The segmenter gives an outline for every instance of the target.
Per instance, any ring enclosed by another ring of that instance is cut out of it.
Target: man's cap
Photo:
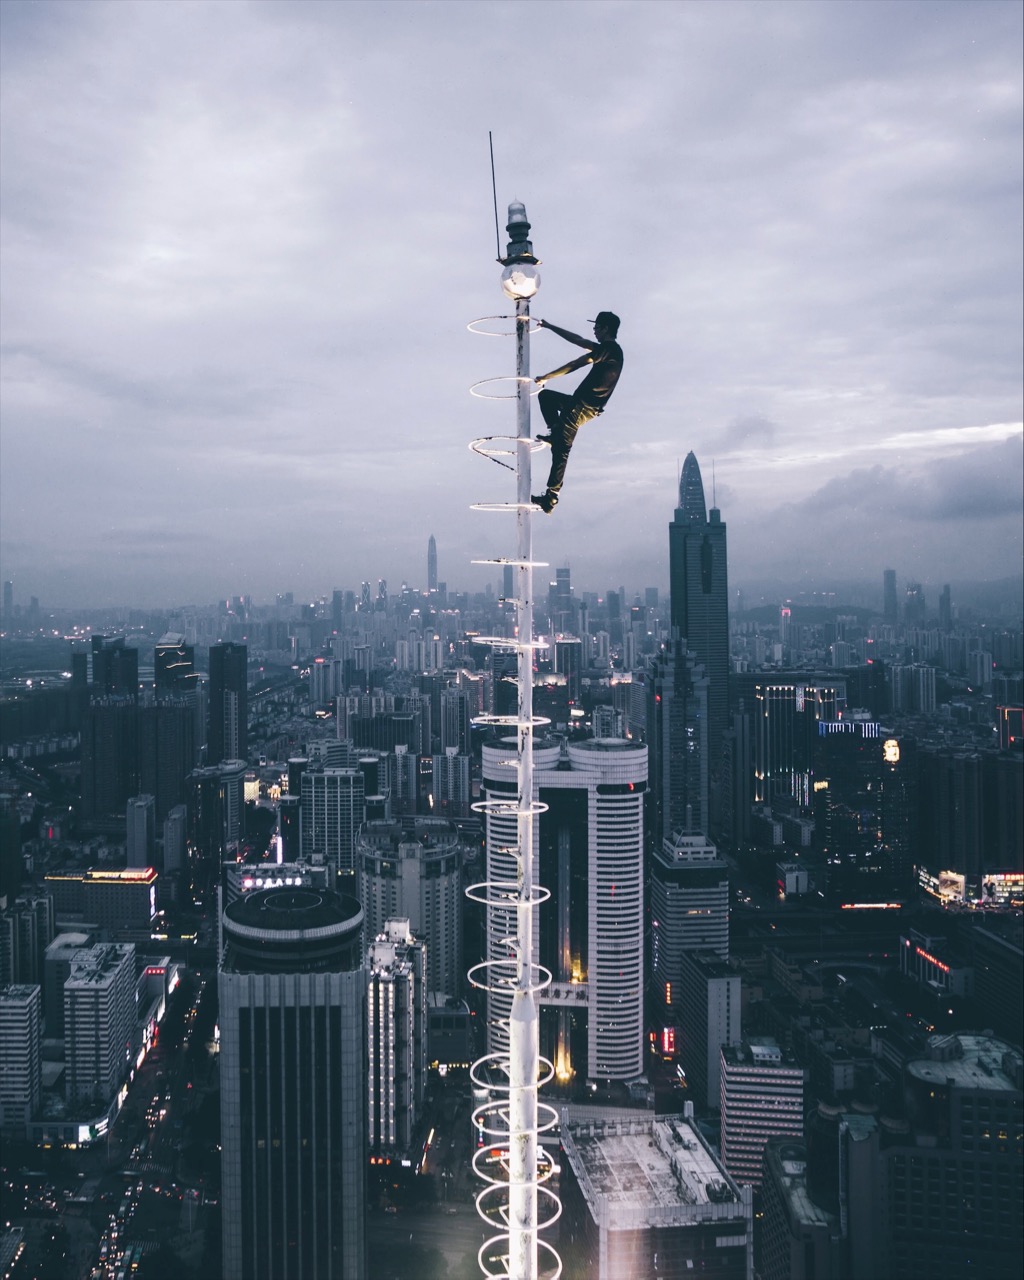
[[[609,311],[600,311],[594,319],[587,323],[598,324],[611,329],[616,333],[620,325],[620,320],[618,316]]]

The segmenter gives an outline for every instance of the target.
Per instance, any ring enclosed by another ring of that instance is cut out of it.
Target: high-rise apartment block
[[[155,702],[139,708],[137,729],[138,773],[138,789],[155,797],[155,820],[160,824],[172,808],[187,801],[188,776],[196,764],[196,703],[199,693],[195,688],[190,695],[158,698]]]
[[[814,1277],[904,1277],[908,1280],[961,1280],[966,1276],[1016,1276],[1024,1247],[1024,1182],[1020,1152],[1024,1065],[1020,1050],[987,1034],[930,1035],[924,1054],[900,1055],[901,1105],[873,1115],[821,1103],[808,1125],[807,1197],[802,1195],[801,1217],[810,1218],[816,1206],[829,1214],[841,1234],[842,1267],[839,1271],[815,1270]],[[773,1280],[784,1274],[779,1265],[780,1231],[766,1185],[766,1274]]]
[[[896,577],[896,571],[892,569],[885,569],[883,575],[883,617],[886,624],[894,627],[898,621],[898,603]]]
[[[410,932],[408,919],[387,920],[384,929],[370,945],[367,957],[369,976],[367,1005],[368,1081],[368,1140],[371,1152],[409,1152],[418,1118],[424,1102],[427,1052],[427,994],[425,948]]]
[[[129,797],[138,792],[138,707],[134,697],[124,695],[94,698],[86,712],[81,731],[82,778],[81,785],[82,817],[87,818],[123,813]]]
[[[371,938],[386,932],[388,919],[407,918],[411,931],[425,943],[427,990],[455,997],[461,989],[463,978],[462,953],[462,860],[466,851],[456,828],[444,818],[418,818],[366,821],[357,838],[358,893],[364,906],[367,933]]]
[[[754,801],[761,804],[794,800],[803,807],[809,807],[812,790],[812,764],[819,722],[837,722],[846,705],[845,681],[829,678],[782,675],[771,679],[757,679],[753,690],[752,709],[754,724]]]
[[[737,1182],[757,1188],[761,1185],[763,1152],[769,1137],[803,1138],[804,1069],[788,1059],[775,1041],[762,1037],[736,1046],[724,1046],[721,1050],[721,1087],[720,1092],[723,1163]]]
[[[45,951],[55,936],[55,905],[51,892],[26,891],[15,899],[13,903],[0,909],[0,985],[29,985],[43,983]]]
[[[125,636],[106,636],[94,635],[91,639],[92,667],[92,692],[97,695],[126,696],[137,701],[139,691],[138,670],[138,649],[127,645]]]
[[[154,864],[156,848],[156,804],[154,795],[141,794],[129,800],[126,813],[126,837],[127,867],[132,868],[150,867]]]
[[[356,871],[356,834],[364,819],[365,789],[364,774],[357,768],[310,767],[302,773],[300,787],[301,811],[301,856],[304,861],[330,864],[338,875],[354,875]]]
[[[657,998],[668,1015],[676,1007],[681,990],[683,954],[694,951],[714,951],[722,961],[729,956],[729,886],[727,865],[719,856],[715,845],[702,835],[677,832],[655,849],[651,861],[651,946],[652,968]]]
[[[44,987],[44,1020],[46,1039],[62,1040],[64,1036],[64,984],[70,975],[73,960],[79,951],[93,944],[95,940],[93,933],[81,932],[61,932],[46,949]]]
[[[40,1104],[41,1090],[42,1000],[40,985],[17,984],[0,987],[0,1133],[21,1137]]]
[[[592,739],[566,745],[539,739],[534,746],[534,800],[548,809],[536,817],[534,880],[553,894],[539,909],[538,961],[552,971],[553,981],[541,997],[541,1045],[563,1080],[576,1075],[595,1080],[629,1080],[643,1070],[643,899],[644,795],[647,783],[647,749],[642,744],[616,739]],[[516,818],[491,811],[486,820],[487,878],[492,881],[515,881]],[[515,791],[514,747],[498,742],[483,749],[483,790],[488,799],[506,798]],[[487,908],[487,952],[490,959],[508,958],[505,939],[515,934],[515,908]],[[509,999],[491,992],[488,1003],[488,1041],[492,1052],[505,1045]]]
[[[246,766],[243,760],[227,760],[218,764],[194,770],[189,777],[188,806],[188,875],[193,894],[200,898],[210,895],[217,885],[220,865],[226,855],[234,855],[244,830],[244,785]]]
[[[741,1043],[741,977],[713,952],[692,951],[682,954],[680,986],[676,1004],[679,1013],[676,1045],[686,1076],[688,1087],[701,1108],[716,1109],[721,1105],[721,1051],[724,1046],[735,1047]]]
[[[74,956],[64,990],[65,1086],[69,1106],[107,1106],[125,1077],[130,1063],[135,1033],[136,999],[135,946],[130,944],[101,944],[78,951]]]
[[[643,737],[649,748],[655,845],[676,831],[707,832],[710,826],[709,682],[704,670],[682,640],[675,637],[652,665],[646,679],[646,713]]]
[[[435,753],[431,758],[430,790],[428,804],[430,810],[452,819],[469,817],[472,800],[470,756],[458,753],[456,748],[448,747],[443,754]]]
[[[154,684],[157,695],[188,693],[195,685],[198,677],[195,669],[194,646],[187,644],[185,636],[178,633],[167,633],[157,641],[154,647]]]
[[[209,722],[207,738],[207,762],[213,766],[224,760],[245,760],[248,752],[248,648],[242,644],[224,642],[211,646],[209,653],[210,674],[209,685]]]
[[[846,1280],[845,1253],[839,1216],[815,1202],[808,1185],[808,1151],[805,1145],[790,1138],[772,1138],[766,1145],[763,1159],[761,1264],[760,1273],[764,1280]]]
[[[222,1273],[226,1280],[362,1280],[366,1275],[367,1058],[365,1032],[367,973],[359,950],[363,913],[356,899],[319,889],[286,887],[243,894],[223,911],[224,948],[219,970],[223,1252]]]

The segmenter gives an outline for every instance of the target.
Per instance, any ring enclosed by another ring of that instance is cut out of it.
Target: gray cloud
[[[709,481],[713,457],[737,576],[809,555],[798,531],[810,514],[837,567],[887,554],[855,529],[892,511],[930,537],[907,555],[987,566],[996,513],[1012,516],[1019,432],[986,453],[930,442],[935,431],[1019,421],[1021,393],[1021,9],[1004,3],[590,3],[532,6],[529,40],[516,42],[519,4],[92,3],[5,4],[0,45],[4,85],[0,206],[5,294],[0,499],[1,572],[44,599],[78,602],[231,594],[241,574],[258,597],[286,588],[310,595],[369,576],[422,579],[427,534],[437,535],[450,583],[483,583],[469,559],[501,549],[508,531],[465,509],[474,498],[508,499],[506,476],[468,453],[471,437],[512,430],[510,407],[470,400],[468,383],[512,370],[510,344],[466,334],[467,320],[506,309],[497,284],[486,131],[494,128],[500,202],[526,200],[545,281],[534,310],[574,329],[605,305],[622,314],[627,369],[609,411],[579,437],[558,514],[537,527],[544,559],[571,560],[580,585],[665,580],[665,530],[675,502],[676,460],[695,448]],[[187,530],[171,572],[146,573],[146,553],[106,560],[104,528]],[[566,347],[545,333],[532,344],[536,369],[562,362]],[[904,467],[885,443],[927,436]],[[586,76],[565,76],[568,57],[586,66]]]

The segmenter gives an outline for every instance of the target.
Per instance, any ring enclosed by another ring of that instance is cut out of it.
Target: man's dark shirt
[[[610,340],[593,349],[593,360],[587,376],[575,391],[573,398],[601,412],[616,386],[622,370],[623,360],[623,351],[616,341]]]

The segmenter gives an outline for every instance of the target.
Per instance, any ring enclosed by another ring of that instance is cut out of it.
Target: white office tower
[[[365,1213],[366,1193],[366,1062],[365,1011],[367,976],[359,946],[364,913],[354,898],[327,890],[292,887],[245,893],[224,909],[219,979],[223,1280],[363,1280],[366,1275]]]
[[[723,1047],[721,1051],[721,1147],[723,1164],[738,1183],[760,1188],[764,1147],[770,1138],[789,1136],[802,1139],[804,1134],[803,1113],[804,1069],[784,1057],[778,1043],[768,1038],[759,1038],[735,1047]]]
[[[300,846],[302,859],[315,864],[329,863],[338,875],[354,874],[356,834],[364,817],[364,776],[357,768],[310,767],[301,776],[301,793]]]
[[[651,871],[651,958],[655,994],[667,1027],[677,1026],[684,953],[694,951],[713,951],[726,961],[729,954],[729,886],[727,865],[719,856],[715,845],[705,835],[676,832],[653,851]]]
[[[42,1011],[41,986],[32,984],[0,986],[0,1133],[23,1138],[26,1126],[40,1105],[41,1078]]]
[[[592,1080],[629,1080],[643,1071],[643,803],[647,782],[647,748],[623,739],[591,739],[568,745],[547,738],[534,743],[533,799],[548,808],[534,817],[534,882],[551,890],[537,913],[535,946],[539,963],[552,971],[552,984],[541,993],[541,1052],[554,1062],[557,1075],[563,1081],[579,1075]],[[515,862],[508,850],[516,845],[516,816],[488,811],[486,821],[487,880],[515,882]],[[488,800],[498,800],[515,794],[515,743],[507,741],[483,748],[483,792]],[[491,905],[487,909],[487,955],[494,960],[507,954],[506,939],[516,934],[515,910]],[[501,993],[488,994],[488,1043],[491,1053],[506,1047],[509,999]]]
[[[71,958],[70,973],[64,985],[65,1088],[68,1105],[72,1107],[88,1104],[105,1108],[122,1082],[129,1065],[136,1022],[135,944],[99,944],[79,951]]]
[[[374,1153],[409,1152],[417,1120],[423,1104],[426,1072],[427,1011],[424,945],[411,936],[408,919],[388,920],[383,931],[368,947],[369,986],[367,1003],[368,1081],[368,1144]]]
[[[462,883],[461,864],[465,850],[456,827],[443,818],[409,817],[402,819],[365,822],[358,836],[359,893],[366,916],[366,936],[372,938],[383,932],[389,919],[406,918],[413,933],[426,944],[427,990],[455,998],[462,984]]]
[[[156,804],[154,795],[141,794],[128,800],[126,812],[126,844],[128,868],[144,868],[155,865],[156,838]]]

